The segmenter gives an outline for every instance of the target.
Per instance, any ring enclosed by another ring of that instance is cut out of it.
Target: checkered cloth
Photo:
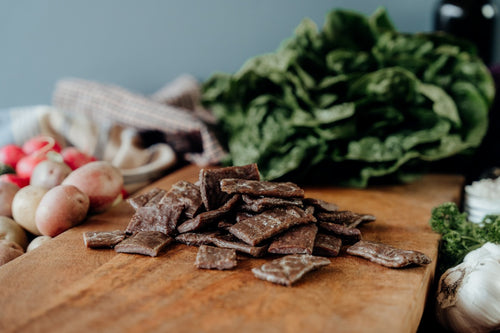
[[[185,75],[178,78],[149,97],[133,93],[117,86],[78,79],[63,79],[56,84],[53,96],[53,106],[39,106],[19,107],[0,111],[0,145],[11,143],[22,144],[35,135],[42,134],[53,136],[63,146],[74,146],[100,160],[110,161],[116,166],[122,169],[130,193],[162,175],[164,171],[177,162],[177,156],[202,166],[217,164],[225,157],[225,153],[210,128],[216,122],[211,113],[203,108],[200,103],[200,89],[197,81],[190,76]]]
[[[203,165],[218,164],[225,155],[224,151],[209,127],[214,120],[210,113],[200,105],[200,93],[199,86],[196,80],[190,76],[185,75],[180,77],[154,94],[148,97],[133,93],[117,86],[110,85],[78,79],[65,79],[57,83],[53,96],[53,105],[62,110],[68,110],[79,114],[83,114],[96,121],[107,121],[141,130],[155,130],[165,133],[166,141],[178,152],[183,153],[187,160],[196,164]]]

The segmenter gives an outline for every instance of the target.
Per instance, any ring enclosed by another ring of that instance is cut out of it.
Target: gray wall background
[[[179,75],[185,73],[191,74],[203,81],[216,71],[234,72],[249,58],[258,54],[274,51],[283,39],[289,37],[302,18],[309,17],[321,27],[326,13],[333,8],[347,8],[370,14],[379,6],[386,7],[396,27],[403,32],[431,31],[432,27],[432,13],[437,1],[432,0],[243,0],[15,0],[0,0],[0,108],[50,103],[55,81],[65,77],[76,77],[119,85],[127,89],[144,94],[150,94]]]

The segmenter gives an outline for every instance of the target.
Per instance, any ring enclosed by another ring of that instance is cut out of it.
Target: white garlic
[[[500,246],[492,243],[487,243],[480,248],[469,253],[461,264],[449,269],[441,276],[438,287],[437,294],[436,311],[439,322],[445,327],[455,332],[489,332],[500,329]]]

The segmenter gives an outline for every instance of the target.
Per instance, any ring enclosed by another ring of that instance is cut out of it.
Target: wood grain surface
[[[386,268],[362,259],[344,254],[332,259],[331,264],[307,275],[293,287],[286,287],[255,279],[250,269],[261,265],[267,260],[240,256],[237,268],[229,271],[199,270],[194,265],[197,248],[178,244],[172,245],[160,257],[152,258],[138,255],[118,254],[111,250],[93,250],[85,248],[82,235],[84,231],[125,229],[134,210],[125,202],[102,214],[89,217],[85,223],[62,234],[34,251],[24,255],[0,268],[0,332],[282,332],[417,332],[435,270],[439,237],[428,226],[431,208],[446,201],[459,201],[463,179],[457,175],[428,175],[418,181],[407,185],[371,187],[367,189],[358,189],[323,187],[306,187],[306,196],[319,198],[337,203],[341,208],[376,215],[377,220],[362,227],[363,237],[369,240],[381,241],[394,246],[421,251],[434,260],[429,266],[403,269]],[[189,166],[173,173],[146,188],[142,192],[154,186],[167,189],[178,180],[197,181],[199,167]]]

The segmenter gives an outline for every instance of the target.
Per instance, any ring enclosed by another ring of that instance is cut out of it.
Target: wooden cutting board
[[[293,287],[285,287],[257,279],[251,272],[251,268],[262,265],[266,260],[241,256],[237,269],[228,271],[200,270],[193,267],[197,249],[176,243],[159,257],[153,258],[136,255],[118,254],[111,250],[93,250],[85,248],[81,234],[86,231],[124,229],[133,213],[132,208],[125,202],[102,214],[90,217],[87,222],[60,235],[36,250],[0,267],[0,332],[80,332],[87,331],[112,332],[412,332],[417,330],[435,271],[439,236],[432,231],[428,224],[432,207],[447,201],[459,202],[463,178],[456,175],[428,175],[416,182],[406,185],[372,187],[368,189],[355,189],[324,187],[306,187],[306,196],[319,198],[337,203],[340,208],[376,215],[378,221],[362,226],[364,239],[381,241],[398,247],[422,251],[432,258],[433,262],[429,266],[403,269],[389,269],[359,258],[343,254],[331,260],[331,264],[307,275]],[[199,168],[188,166],[145,188],[142,193],[155,186],[167,189],[178,180],[197,181]]]

